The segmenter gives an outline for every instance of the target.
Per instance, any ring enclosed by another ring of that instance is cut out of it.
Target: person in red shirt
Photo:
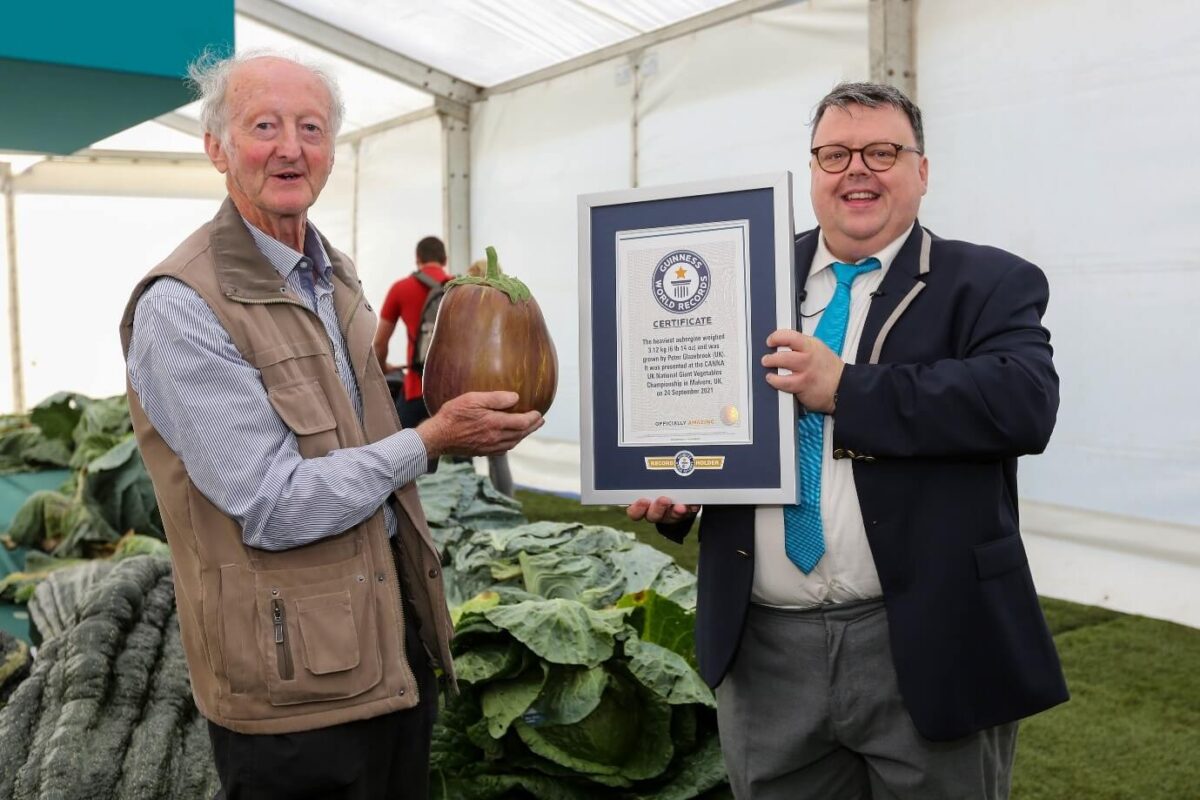
[[[430,289],[418,279],[415,273],[397,281],[390,287],[380,311],[380,318],[373,345],[378,360],[385,374],[404,369],[404,384],[401,396],[397,397],[397,410],[404,429],[414,427],[430,416],[423,400],[421,376],[415,369],[394,366],[387,362],[389,342],[399,321],[403,320],[407,336],[407,364],[412,365],[422,308]],[[441,283],[451,279],[445,268],[447,260],[445,246],[439,238],[431,236],[421,239],[416,248],[416,269]]]

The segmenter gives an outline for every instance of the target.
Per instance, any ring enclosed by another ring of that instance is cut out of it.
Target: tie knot
[[[871,257],[858,264],[851,264],[839,262],[833,263],[832,268],[838,283],[852,284],[855,278],[862,274],[881,268],[881,263],[878,258]]]

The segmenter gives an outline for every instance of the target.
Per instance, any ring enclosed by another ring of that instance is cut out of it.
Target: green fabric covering
[[[41,490],[57,490],[70,478],[71,472],[67,470],[49,470],[39,472],[14,474],[0,476],[0,532],[6,531],[17,511],[29,495]],[[14,570],[10,566],[8,569],[4,554],[0,554],[0,577]],[[18,567],[23,566],[23,562]]]
[[[0,34],[0,150],[23,150],[69,154],[108,136],[186,104],[192,97],[183,80],[188,63],[208,47],[221,54],[234,49],[234,0],[190,0],[186,4],[156,0],[124,0],[120,3],[48,3],[20,2],[4,3],[4,19]]]

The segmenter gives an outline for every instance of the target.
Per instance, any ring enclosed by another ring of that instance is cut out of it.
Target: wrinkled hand
[[[701,505],[692,505],[676,504],[668,497],[660,497],[652,501],[646,498],[640,498],[626,508],[627,516],[634,521],[645,520],[652,523],[674,524],[694,518],[700,510]]]
[[[536,409],[520,414],[504,411],[517,403],[519,397],[517,393],[508,391],[466,392],[444,403],[437,413],[420,424],[416,429],[431,459],[444,455],[484,456],[505,453],[544,424],[544,418]]]
[[[791,374],[767,373],[766,380],[773,388],[795,395],[806,409],[829,414],[834,410],[834,399],[845,365],[841,358],[819,339],[788,329],[781,329],[773,332],[766,341],[769,348],[787,348],[765,355],[760,363],[768,369],[787,369]]]

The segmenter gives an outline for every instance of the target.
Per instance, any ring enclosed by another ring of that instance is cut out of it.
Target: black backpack
[[[423,303],[419,319],[415,341],[413,357],[410,361],[409,367],[418,373],[422,373],[433,336],[439,307],[445,292],[444,282],[439,281],[419,270],[413,273],[417,280],[427,287],[429,291]]]

